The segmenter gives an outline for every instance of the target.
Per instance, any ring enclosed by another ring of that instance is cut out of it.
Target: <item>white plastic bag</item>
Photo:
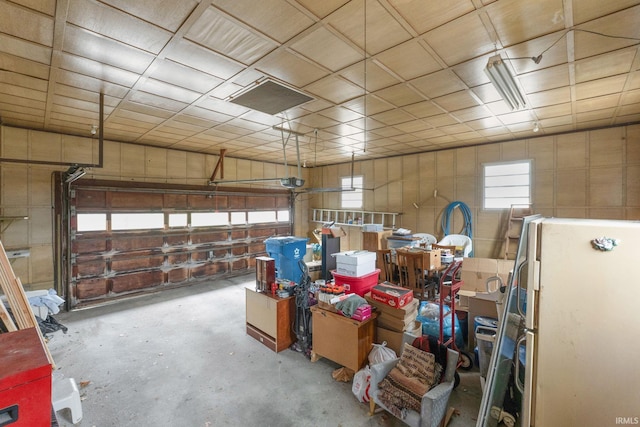
[[[360,402],[365,403],[369,402],[370,398],[369,394],[370,384],[371,375],[369,366],[367,365],[362,369],[355,373],[352,386],[352,391],[356,397]]]
[[[371,344],[374,348],[369,352],[368,358],[370,365],[372,365],[397,358],[396,352],[392,349],[387,347],[386,340],[381,344]]]

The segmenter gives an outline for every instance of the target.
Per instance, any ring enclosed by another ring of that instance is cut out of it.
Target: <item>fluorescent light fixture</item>
[[[526,104],[524,97],[518,87],[514,78],[506,66],[500,55],[496,55],[489,58],[488,63],[484,71],[487,75],[492,83],[503,99],[509,106],[513,110],[518,110],[524,108]]]

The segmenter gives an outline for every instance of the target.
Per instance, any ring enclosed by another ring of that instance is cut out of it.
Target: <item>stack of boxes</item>
[[[404,332],[420,337],[422,326],[416,319],[418,312],[419,301],[413,298],[413,294],[411,292],[400,295],[393,295],[396,287],[389,284],[383,283],[376,286],[364,296],[367,301],[378,312],[376,334],[376,342],[381,343],[386,341],[388,347],[394,350],[396,354],[400,355],[402,347]],[[380,297],[383,291],[388,297]],[[393,302],[393,306],[388,304]]]
[[[336,261],[336,270],[332,272],[336,285],[345,287],[345,293],[354,293],[362,296],[370,290],[378,281],[380,270],[376,268],[376,253],[368,251],[348,251],[334,254]]]

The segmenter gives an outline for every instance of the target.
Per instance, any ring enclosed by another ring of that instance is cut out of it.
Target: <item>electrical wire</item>
[[[573,31],[578,32],[582,32],[610,38],[629,40],[639,42],[635,44],[640,44],[640,38],[620,36],[611,35],[590,30],[581,29],[577,28],[569,28],[563,32],[561,36],[549,46],[545,49],[538,55],[533,57],[524,57],[502,58],[502,60],[533,60],[537,64],[539,64],[544,54],[564,38],[566,37],[569,32]]]
[[[471,211],[467,205],[463,202],[459,201],[455,201],[446,206],[442,216],[441,223],[441,227],[443,231],[445,236],[450,234],[450,227],[451,217],[456,208],[459,208],[463,216],[464,221],[464,225],[461,233],[466,235],[470,238],[473,238],[472,231],[472,215]]]

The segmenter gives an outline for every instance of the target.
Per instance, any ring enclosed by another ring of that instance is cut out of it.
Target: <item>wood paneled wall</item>
[[[364,175],[364,187],[371,189],[364,192],[364,210],[403,212],[397,225],[419,232],[430,233],[442,238],[440,222],[443,210],[449,202],[459,200],[468,205],[473,214],[474,251],[476,257],[500,257],[507,210],[483,210],[482,165],[486,163],[529,159],[533,160],[533,204],[536,212],[548,216],[581,218],[640,219],[640,124],[552,136],[543,136],[531,139],[369,161],[355,162],[355,175]],[[341,176],[350,176],[350,163],[314,169],[311,178],[314,186],[337,187]],[[340,209],[340,193],[316,194],[310,205],[316,208]],[[344,240],[343,249],[357,249],[361,243],[361,234],[356,227],[348,227],[349,237]],[[461,215],[455,210],[453,232],[458,232],[463,224]]]
[[[37,162],[57,162],[87,164],[98,162],[98,140],[4,126],[0,126],[0,158],[24,162],[0,162],[0,216],[28,216],[29,220],[15,221],[1,234],[0,238],[7,249],[26,248],[30,249],[30,258],[16,258],[11,265],[27,290],[47,289],[54,285],[53,245],[54,223],[52,213],[52,172],[65,171],[67,167],[42,164]],[[193,153],[168,149],[104,141],[104,168],[87,168],[86,178],[196,185],[206,185],[218,160],[218,155]],[[289,171],[282,165],[224,157],[224,179],[271,178],[297,175],[296,167],[288,166]],[[304,207],[308,205],[308,197],[299,197],[299,206],[294,219],[296,235],[306,236],[308,229],[308,216]],[[267,186],[282,189],[277,182],[233,185],[240,187],[262,188]]]

